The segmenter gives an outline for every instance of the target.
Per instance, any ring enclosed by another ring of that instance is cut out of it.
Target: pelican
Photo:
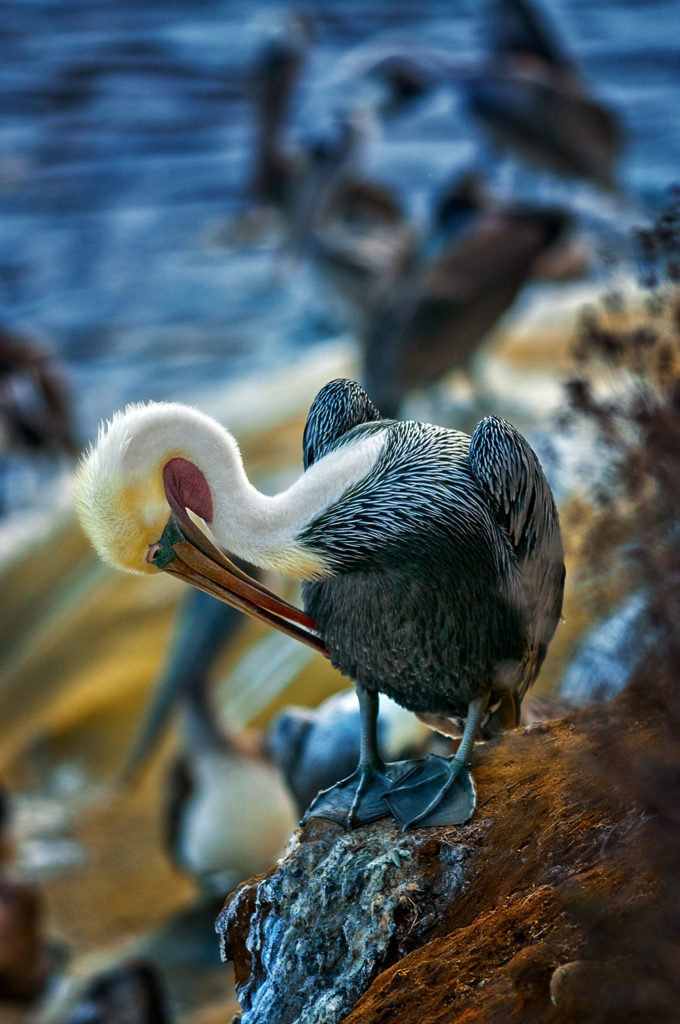
[[[369,53],[349,67],[355,77],[363,76],[376,96],[376,112],[387,116],[399,113],[415,100],[442,86],[460,87],[471,114],[480,121],[498,147],[517,154],[524,162],[562,177],[584,179],[610,192],[617,189],[616,172],[624,138],[618,116],[593,95],[540,13],[526,0],[496,0],[489,4],[489,38],[491,55],[477,66],[463,66],[443,50],[413,43],[407,48],[394,48],[391,52]]]
[[[30,457],[47,456],[53,459],[64,456],[74,461],[80,450],[67,391],[55,360],[37,344],[29,342],[0,323],[0,484],[2,484],[2,463],[6,452],[14,451]],[[4,511],[5,495],[0,492],[0,513]]]
[[[135,958],[100,972],[89,979],[83,989],[63,1016],[59,1017],[58,1024],[169,1024],[171,1019],[168,1007],[168,1000],[158,971],[150,961],[142,958]]]
[[[502,60],[513,57],[520,61],[530,58],[542,61],[554,68],[571,74],[575,73],[574,63],[567,54],[554,33],[549,27],[541,11],[527,0],[497,0],[489,7],[489,24],[490,46],[494,58]]]
[[[537,674],[560,615],[565,572],[557,511],[539,462],[525,439],[506,421],[490,416],[480,421],[472,435],[420,422],[383,420],[368,396],[355,382],[340,380],[328,383],[314,399],[304,433],[308,467],[288,489],[274,496],[263,495],[248,481],[235,438],[217,422],[188,406],[160,403],[130,406],[105,425],[79,467],[75,499],[82,525],[101,557],[118,568],[140,573],[163,569],[264,620],[326,654],[355,684],[361,712],[360,759],[354,774],[318,796],[309,811],[353,827],[384,815],[386,803],[403,826],[467,821],[475,809],[475,792],[469,765],[475,735],[485,717],[512,714],[514,721],[524,693]],[[407,765],[385,766],[378,753],[376,724],[380,692],[416,713],[466,720],[456,757]],[[194,517],[202,519],[222,548],[254,565],[302,579],[304,613],[245,576],[198,527]]]
[[[51,977],[63,966],[67,955],[64,945],[44,937],[45,901],[41,888],[15,875],[11,866],[15,851],[11,828],[12,806],[8,791],[0,782],[0,1003],[5,1000],[25,1003],[43,995]]]
[[[315,183],[311,181],[303,188],[307,198],[306,208],[300,202],[296,228],[297,248],[304,239],[314,265],[339,305],[342,313],[353,321],[353,325],[360,333],[364,328],[367,311],[376,305],[394,280],[413,256],[417,235],[396,195],[383,183],[362,178],[353,165],[361,140],[362,131],[350,117],[344,120],[344,134],[353,136],[348,157],[344,160],[337,144],[319,165]]]
[[[571,219],[562,210],[515,204],[504,206],[493,204],[476,175],[462,175],[440,196],[430,229],[418,243],[414,229],[403,220],[374,220],[358,229],[334,218],[312,232],[314,262],[350,314],[363,344],[366,385],[385,415],[396,416],[407,393],[431,384],[448,371],[468,370],[474,353],[502,315],[511,307],[519,292],[544,261],[545,272],[565,270],[565,255],[557,252],[569,228]]]
[[[133,744],[125,768],[124,779],[132,779],[151,752],[174,705],[179,705],[181,720],[181,749],[174,758],[166,777],[163,817],[165,847],[174,863],[207,891],[238,885],[245,878],[269,868],[282,853],[296,825],[297,816],[287,789],[259,740],[225,728],[219,721],[209,698],[210,669],[219,651],[240,626],[243,618],[235,609],[194,590],[182,610],[178,632],[158,681],[143,723]]]
[[[321,789],[328,787],[351,772],[360,755],[358,739],[360,723],[360,711],[355,691],[349,690],[333,695],[316,708],[290,706],[282,710],[271,723],[266,736],[266,746],[293,795],[299,811],[302,815]],[[387,697],[380,701],[377,729],[380,752],[389,760],[401,760],[424,750],[433,734],[422,722]]]
[[[290,235],[286,245],[295,257],[307,243],[313,225],[327,216],[340,210],[343,216],[378,212],[381,216],[394,217],[399,211],[389,191],[357,177],[353,170],[354,161],[372,127],[368,112],[358,110],[341,112],[334,137],[317,138],[293,145],[286,142],[285,133],[295,88],[302,73],[314,32],[314,24],[307,13],[293,12],[288,18],[286,26],[265,45],[256,60],[252,73],[256,131],[254,161],[250,191],[255,205],[260,211],[278,210]]]
[[[257,207],[285,208],[290,198],[291,183],[299,171],[300,156],[285,145],[284,135],[295,88],[303,71],[312,34],[312,24],[307,15],[293,11],[280,31],[265,44],[256,58],[252,72],[253,93],[256,130],[254,164],[252,171],[251,194]]]
[[[298,257],[308,245],[315,225],[323,220],[342,206],[348,189],[353,187],[355,163],[370,130],[369,120],[359,111],[348,111],[340,115],[332,131],[311,139],[305,148],[305,159],[291,191],[291,227],[288,247],[294,256]]]
[[[515,152],[527,163],[564,177],[588,180],[606,191],[616,191],[616,167],[623,141],[622,132],[617,116],[588,92],[572,61],[568,58],[540,15],[527,0],[496,0],[491,9],[491,46],[494,62],[467,79],[465,90],[470,111],[479,118],[499,146]]]
[[[474,197],[466,198],[464,189],[456,201],[455,189],[440,215],[452,221],[434,233],[417,258],[407,263],[382,300],[372,310],[363,335],[366,385],[385,414],[396,416],[406,393],[437,381],[445,372],[468,370],[474,353],[503,314],[511,307],[539,261],[564,236],[570,218],[560,209],[518,206],[496,209],[478,202]]]

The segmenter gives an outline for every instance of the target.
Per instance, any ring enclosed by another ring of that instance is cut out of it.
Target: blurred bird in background
[[[301,170],[304,157],[288,138],[286,132],[289,122],[295,90],[303,71],[314,32],[311,17],[300,11],[291,11],[280,29],[269,38],[257,55],[251,73],[251,88],[254,107],[255,131],[254,150],[248,194],[254,206],[255,216],[265,218],[275,212],[285,217],[292,203],[295,181]]]
[[[9,796],[6,788],[0,782],[0,867],[10,861],[13,851],[13,845],[11,831],[11,812]]]
[[[618,117],[590,93],[575,65],[547,26],[543,14],[526,0],[494,0],[488,14],[490,59],[487,67],[466,82],[465,89],[470,112],[476,116],[497,146],[517,156],[528,164],[561,177],[583,179],[607,191],[617,190],[617,166],[623,143],[623,134]]]
[[[211,669],[217,656],[242,625],[241,613],[198,591],[184,601],[177,625],[175,638],[138,735],[132,747],[123,777],[131,781],[154,749],[174,707],[180,712],[181,748],[167,771],[163,815],[165,845],[170,858],[204,888],[221,890],[271,866],[282,853],[298,822],[287,789],[257,736],[240,733],[219,723],[210,697]]]
[[[382,115],[394,117],[442,85],[460,91],[470,113],[499,150],[510,153],[533,168],[561,177],[587,181],[606,191],[617,191],[617,167],[625,138],[618,116],[590,92],[574,61],[549,27],[541,8],[524,0],[493,0],[486,8],[484,33],[486,56],[478,65],[463,66],[453,55],[431,47],[414,45],[408,53],[399,51],[366,61],[365,78],[379,89],[376,107]]]
[[[143,959],[136,958],[100,972],[87,981],[78,995],[73,996],[70,1008],[57,1018],[50,1018],[52,1024],[170,1024],[172,1017],[160,977],[152,964]]]
[[[40,887],[20,877],[13,866],[14,852],[11,823],[12,815],[10,794],[5,787],[0,786],[0,1000],[29,1004],[43,995],[52,976],[64,961],[64,948],[48,940],[45,934],[46,914],[45,899]]]
[[[368,45],[346,69],[347,106],[336,121],[335,135],[307,147],[294,177],[288,250],[296,259],[304,255],[325,286],[331,307],[355,334],[362,354],[364,382],[386,416],[396,416],[407,398],[457,370],[469,376],[475,354],[528,283],[536,279],[562,280],[583,274],[589,263],[584,241],[575,240],[577,218],[566,208],[511,196],[499,201],[478,172],[458,171],[451,184],[430,194],[431,217],[415,220],[400,195],[379,178],[362,176],[360,165],[370,139],[433,90],[445,86],[460,92],[471,110],[502,148],[559,177],[576,177],[612,190],[623,137],[616,117],[590,95],[570,59],[541,14],[525,0],[496,0],[487,11],[488,58],[477,66],[459,67],[449,54],[416,44],[410,52]],[[354,83],[355,107],[349,98]]]
[[[60,458],[75,459],[82,447],[77,434],[70,399],[57,361],[36,343],[26,341],[18,334],[0,324],[0,467],[9,454],[16,454],[24,458],[56,460]],[[0,514],[7,503],[3,485],[3,478],[0,473]]]
[[[299,814],[303,815],[318,793],[351,774],[359,759],[360,709],[355,690],[348,690],[334,695],[314,709],[302,707],[287,707],[276,716],[267,731],[266,746],[294,797]],[[377,727],[378,749],[383,760],[390,762],[418,758],[432,748],[432,731],[414,715],[387,698],[382,698],[380,705]]]
[[[511,306],[541,256],[559,242],[570,221],[562,210],[521,207],[478,211],[469,207],[465,223],[459,222],[465,197],[461,195],[439,208],[439,223],[444,229],[456,199],[452,241],[424,246],[420,259],[415,259],[399,277],[384,304],[375,309],[364,338],[365,384],[386,416],[396,416],[406,396],[434,382],[450,370],[469,370],[474,353],[500,318]]]

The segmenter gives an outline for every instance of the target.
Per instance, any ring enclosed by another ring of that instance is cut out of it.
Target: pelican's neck
[[[326,575],[333,569],[320,552],[312,550],[299,539],[306,527],[349,489],[371,473],[385,444],[384,430],[378,432],[342,447],[318,460],[287,489],[274,496],[265,495],[256,489],[247,478],[238,448],[232,437],[221,461],[208,467],[204,461],[197,463],[204,473],[212,495],[214,514],[210,526],[217,540],[231,553],[255,565],[305,579],[315,579]]]
[[[167,521],[168,507],[186,507],[206,521],[217,540],[229,553],[259,567],[270,568],[303,579],[317,579],[333,571],[330,557],[301,540],[305,528],[349,490],[372,473],[384,447],[386,430],[378,428],[368,436],[358,437],[313,463],[288,489],[274,496],[263,495],[247,479],[237,442],[218,422],[190,407],[172,403],[150,403],[145,406],[130,406],[102,426],[97,442],[79,466],[75,497],[82,524],[102,557],[116,567],[138,572],[145,565],[148,546],[159,538]]]

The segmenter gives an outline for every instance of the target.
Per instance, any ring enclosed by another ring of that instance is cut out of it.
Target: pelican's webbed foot
[[[404,773],[405,762],[397,762],[393,764],[383,764],[379,766],[371,764],[360,765],[353,774],[318,794],[304,815],[301,825],[313,817],[322,817],[336,822],[348,828],[354,828],[389,816],[390,812],[384,799],[390,788]]]
[[[430,826],[464,824],[472,817],[476,806],[476,787],[468,765],[462,760],[445,758],[435,755],[429,756],[394,784],[383,798],[396,820],[402,824],[404,830],[414,826]]]

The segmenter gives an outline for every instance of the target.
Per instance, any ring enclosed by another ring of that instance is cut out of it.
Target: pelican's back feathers
[[[303,461],[305,470],[327,452],[351,429],[360,424],[378,421],[382,418],[380,413],[363,388],[356,382],[346,379],[335,379],[326,384],[319,392],[312,403],[306,422],[303,437]]]
[[[508,421],[488,415],[479,423],[471,436],[468,455],[469,462],[477,481],[487,497],[497,519],[507,531],[519,560],[533,552],[538,544],[547,540],[551,543],[557,527],[557,512],[552,494],[535,453],[523,436]]]
[[[552,493],[535,453],[523,436],[508,422],[496,417],[486,417],[477,426],[471,437],[468,460],[480,487],[486,495],[497,521],[507,533],[520,569],[524,587],[524,599],[528,606],[528,621],[532,623],[530,641],[536,663],[528,666],[520,698],[537,674],[561,614],[565,578],[564,557],[558,515]]]

